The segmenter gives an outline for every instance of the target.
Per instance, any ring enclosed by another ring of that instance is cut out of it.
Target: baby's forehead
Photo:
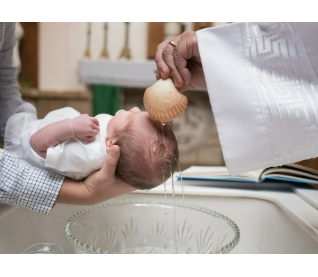
[[[160,131],[158,128],[158,124],[147,114],[147,115],[136,117],[130,122],[130,125],[134,131],[134,132],[137,136],[138,137],[146,143],[149,144],[150,141],[153,142],[158,140],[159,135]]]
[[[147,126],[154,128],[153,125],[152,119],[147,112],[142,112],[135,114],[135,116],[131,117],[131,121],[130,123],[135,126],[141,126],[139,125],[145,126],[149,125]]]

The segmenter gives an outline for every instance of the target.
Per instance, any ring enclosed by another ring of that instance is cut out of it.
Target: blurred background
[[[17,42],[14,55],[14,59],[18,67],[17,74],[23,99],[31,103],[37,108],[38,118],[42,118],[52,110],[68,106],[72,107],[82,113],[86,113],[92,116],[102,113],[114,114],[119,109],[130,109],[135,106],[145,111],[143,104],[143,94],[146,88],[155,83],[156,67],[154,60],[157,45],[164,40],[178,35],[187,30],[197,31],[201,29],[229,24],[228,22],[95,22],[71,23],[22,22],[16,24],[16,36]],[[215,123],[208,96],[207,91],[194,90],[185,92],[188,99],[188,106],[183,114],[171,122],[172,127],[177,138],[180,154],[180,164],[182,170],[192,165],[225,165]],[[301,163],[307,166],[317,167],[317,163],[312,160]]]

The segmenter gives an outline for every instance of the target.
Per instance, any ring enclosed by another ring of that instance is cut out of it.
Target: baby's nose
[[[130,112],[140,112],[141,110],[137,107],[135,107],[131,109]]]

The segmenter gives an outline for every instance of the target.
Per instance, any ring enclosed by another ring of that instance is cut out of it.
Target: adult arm
[[[53,206],[64,180],[64,176],[34,167],[23,161],[12,157],[9,153],[1,149],[0,150],[0,202],[13,205],[17,205],[28,208],[40,213],[49,214]]]
[[[13,50],[15,42],[14,37],[15,23],[2,23],[1,21],[0,26],[0,142],[3,143],[6,123],[9,117],[17,112],[27,111],[31,109],[33,110],[35,109],[31,104],[27,103],[22,100],[21,95],[17,88],[19,88],[16,75],[15,76],[16,67],[13,63]]]
[[[225,162],[231,174],[237,174],[270,166],[277,166],[318,156],[318,130],[318,53],[318,23],[235,23],[220,27],[205,29],[196,32],[198,46],[211,104],[216,122]],[[160,55],[167,66],[172,61],[176,64],[177,54],[170,55],[166,50],[166,55]],[[161,72],[157,62],[159,74]]]
[[[92,174],[83,181],[76,181],[52,172],[33,167],[27,163],[18,159],[11,157],[9,153],[0,148],[0,202],[13,205],[19,205],[43,214],[48,215],[53,207],[54,203],[59,203],[85,205],[95,204],[134,190],[135,189],[115,176],[115,171],[120,154],[120,150],[118,146],[113,146],[110,150],[105,163],[102,169]]]

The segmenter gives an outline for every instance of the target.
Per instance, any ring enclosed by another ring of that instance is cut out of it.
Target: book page
[[[182,172],[182,177],[195,177],[206,178],[225,179],[223,180],[231,179],[235,179],[239,180],[242,179],[246,179],[257,182],[260,175],[263,170],[253,171],[238,175],[233,176],[229,174],[228,169],[224,166],[192,166]]]
[[[282,166],[282,167],[273,168],[269,168],[264,171],[261,177],[261,179],[263,179],[267,177],[273,177],[277,176],[281,177],[285,177],[293,179],[301,180],[302,178],[307,181],[310,180],[318,180],[318,174],[312,173],[308,170],[304,171],[302,168],[306,168],[307,167],[300,166],[301,168],[295,167],[286,166]],[[311,171],[315,172],[315,169]]]
[[[296,176],[292,176],[284,174],[279,174],[275,173],[277,174],[270,174],[265,177],[265,179],[278,180],[292,182],[306,183],[310,184],[310,183],[314,184],[318,184],[318,179],[307,178],[303,176],[302,177]]]
[[[304,171],[314,174],[318,176],[318,171],[314,169],[304,166],[297,164],[287,164],[283,166],[286,167],[293,168],[295,169]]]

